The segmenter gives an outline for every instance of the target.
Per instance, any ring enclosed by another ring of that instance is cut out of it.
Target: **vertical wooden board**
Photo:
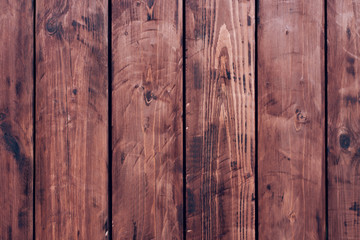
[[[324,80],[325,76],[324,61],[324,1],[320,0],[310,1],[275,1],[259,0],[258,50],[258,117],[258,181],[259,207],[258,211],[259,233],[259,239],[325,239],[325,162],[324,97],[325,89]]]
[[[358,74],[360,67],[359,63],[360,53],[358,46],[360,42],[358,38],[358,25],[360,18],[360,1],[341,0],[329,0],[328,5],[328,120],[328,211],[329,239],[360,239],[360,146],[359,121],[360,113],[359,109],[360,103],[360,84]]]
[[[183,226],[182,163],[182,62],[182,0],[169,1],[151,0],[144,1],[122,0],[112,0],[112,58],[113,62],[112,103],[112,146],[113,150],[112,173],[113,235],[114,239],[182,239]]]
[[[107,20],[108,0],[102,0],[37,0],[36,5],[36,161],[36,204],[35,208],[36,220],[36,239],[106,239],[108,235],[108,142],[108,45],[107,41],[108,28]]]
[[[216,1],[208,1],[186,0],[186,136],[186,203],[187,239],[255,239],[255,186],[254,182],[255,118],[254,54],[255,50],[255,1],[232,1],[228,0]]]
[[[27,0],[19,1],[0,1],[0,27],[1,31],[0,36],[0,183],[0,239],[32,239],[33,195],[33,87],[34,80],[33,75],[33,10],[32,2]]]

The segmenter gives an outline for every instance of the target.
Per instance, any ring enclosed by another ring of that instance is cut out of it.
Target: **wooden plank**
[[[19,1],[0,1],[0,27],[1,31],[0,36],[0,183],[0,233],[1,239],[32,239],[33,233],[32,224],[33,212],[33,94],[33,18],[34,10],[31,1],[25,0]]]
[[[108,234],[108,146],[108,47],[107,0],[36,0],[36,139],[36,197],[36,239],[105,239]]]
[[[258,50],[258,117],[258,181],[259,207],[258,211],[259,231],[259,239],[325,239],[325,150],[325,134],[324,130],[325,108],[324,96],[325,92],[324,47],[324,1],[320,0],[310,1],[275,1],[259,0]]]
[[[208,1],[186,0],[186,7],[186,114],[186,181],[187,239],[255,239],[255,186],[254,182],[255,128],[255,87],[254,83],[255,23],[255,1]]]
[[[328,5],[328,120],[328,209],[329,239],[360,239],[360,233],[360,154],[360,136],[359,132],[360,128],[359,121],[360,113],[359,109],[360,103],[360,85],[358,75],[360,69],[359,60],[360,52],[358,48],[359,40],[357,35],[360,10],[360,1],[340,0],[329,0]]]
[[[183,226],[182,163],[182,121],[181,117],[182,109],[182,0],[166,1],[148,0],[144,1],[122,0],[112,0],[112,49],[113,71],[112,94],[112,132],[113,162],[112,167],[113,239],[182,239]]]

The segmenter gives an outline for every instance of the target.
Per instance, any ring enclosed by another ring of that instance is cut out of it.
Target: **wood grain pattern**
[[[34,10],[31,1],[25,0],[19,1],[0,1],[0,119],[0,212],[0,239],[32,239],[33,233],[32,224],[33,210],[33,92],[33,12]]]
[[[360,1],[340,0],[329,0],[328,5],[328,102],[328,196],[328,209],[329,239],[360,239],[360,233],[360,133],[360,126],[359,121],[360,113],[359,109],[360,103],[360,83],[358,78],[360,53],[358,46],[359,42],[358,31],[358,26],[360,18]]]
[[[227,0],[217,1],[208,1],[186,0],[186,7],[186,117],[186,181],[187,239],[255,239],[255,186],[254,182],[255,118],[254,58],[255,48],[255,16],[254,1],[231,1]]]
[[[258,179],[259,207],[258,211],[259,231],[259,239],[325,239],[325,179],[324,158],[325,150],[324,108],[325,78],[324,59],[324,1],[320,0],[310,1],[275,1],[259,0],[258,50],[258,107],[259,113],[258,128]]]
[[[112,94],[112,137],[113,157],[112,172],[113,180],[112,184],[113,220],[113,239],[182,239],[183,226],[182,163],[182,68],[182,0],[169,1],[151,0],[144,1],[122,0],[112,0],[112,47],[113,71]]]
[[[36,204],[35,208],[36,220],[36,239],[106,239],[108,234],[108,157],[108,65],[107,20],[108,0],[36,0],[36,170]]]

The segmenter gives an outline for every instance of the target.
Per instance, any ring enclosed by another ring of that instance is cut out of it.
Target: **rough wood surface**
[[[277,1],[259,0],[258,50],[258,108],[259,112],[258,133],[258,179],[259,207],[258,211],[259,231],[259,239],[325,239],[325,187],[324,150],[325,146],[324,97],[325,90],[324,79],[325,75],[324,62],[324,1],[320,0],[310,1]]]
[[[31,1],[25,0],[19,1],[0,1],[0,117],[0,211],[0,239],[32,239],[33,231],[32,227],[33,205],[33,86],[33,7]]]
[[[360,126],[359,121],[360,113],[359,109],[360,103],[360,83],[358,78],[360,53],[358,45],[360,42],[358,38],[358,25],[360,18],[360,1],[340,0],[329,0],[328,5],[328,120],[328,209],[329,239],[360,239],[360,233]]]
[[[108,72],[107,18],[108,0],[36,0],[36,157],[36,201],[35,211],[36,217],[36,239],[106,239],[108,234],[108,152]]]
[[[113,239],[182,239],[183,225],[182,164],[182,48],[182,0],[169,1],[151,0],[144,1],[122,0],[112,0],[112,49],[113,71],[112,94],[112,135],[113,161],[112,166],[113,235]]]
[[[255,36],[254,1],[208,1],[186,0],[186,7],[186,155],[186,181],[187,239],[255,239],[255,187],[254,183],[255,127],[255,100],[254,70]]]

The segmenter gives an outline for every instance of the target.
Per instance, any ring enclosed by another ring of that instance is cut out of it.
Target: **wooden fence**
[[[360,239],[360,81],[358,77],[360,53],[360,0],[56,0],[0,0],[0,239],[272,239]]]

